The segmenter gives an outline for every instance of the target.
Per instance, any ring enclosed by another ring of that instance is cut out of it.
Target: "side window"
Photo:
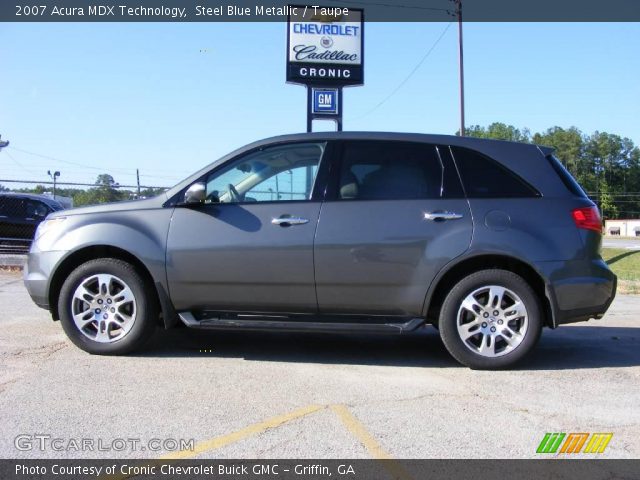
[[[555,156],[551,155],[547,155],[546,157],[561,180],[565,186],[574,196],[582,198],[587,198],[587,195],[579,184],[572,176],[563,165]]]
[[[541,195],[536,190],[515,174],[494,160],[470,149],[459,147],[451,147],[452,153],[459,170],[465,191],[469,198],[506,198],[537,197]]]
[[[453,167],[448,156],[444,157],[438,147],[427,144],[396,141],[352,141],[344,143],[338,188],[338,198],[344,200],[354,199],[362,200],[410,199],[441,198],[447,196],[461,196],[460,186],[449,181],[458,182]]]
[[[43,219],[46,217],[49,212],[49,210],[45,204],[39,201],[35,200],[26,200],[25,203],[26,211],[26,215],[28,218]]]
[[[25,207],[23,199],[6,196],[0,202],[0,215],[9,218],[19,218],[21,219],[25,217]]]
[[[325,143],[297,143],[269,147],[246,155],[220,170],[213,173],[208,177],[206,184],[207,201],[225,203],[310,200],[316,174],[325,149]]]

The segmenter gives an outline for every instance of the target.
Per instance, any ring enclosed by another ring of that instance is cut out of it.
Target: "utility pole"
[[[462,0],[453,0],[456,6],[455,14],[457,14],[459,30],[459,72],[460,94],[460,136],[465,136],[465,113],[464,90],[464,72],[463,49],[463,32],[462,9]]]
[[[53,175],[49,169],[47,172],[50,177],[53,181],[53,197],[55,200],[56,196],[56,179],[60,176],[60,172],[58,171],[54,171]]]
[[[136,169],[137,185],[137,197],[139,200],[141,192],[140,182],[139,169]]]

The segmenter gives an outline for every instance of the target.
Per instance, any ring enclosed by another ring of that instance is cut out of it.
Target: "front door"
[[[167,272],[171,298],[177,311],[200,309],[224,311],[301,313],[317,313],[312,245],[322,203],[314,198],[314,183],[326,146],[323,142],[277,144],[246,154],[214,170],[206,179],[207,202],[194,207],[176,207],[169,230],[167,246]]]
[[[327,200],[323,205],[316,235],[315,248],[316,279],[319,310],[321,314],[363,314],[387,316],[420,316],[428,287],[443,266],[469,248],[472,234],[472,219],[448,147],[396,141],[350,141],[342,143],[341,156]]]

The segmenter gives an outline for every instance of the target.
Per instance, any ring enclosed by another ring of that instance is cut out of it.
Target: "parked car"
[[[36,228],[45,218],[50,213],[64,209],[58,201],[44,196],[20,193],[0,192],[0,251],[4,253],[26,253],[34,236]]]
[[[339,132],[280,136],[248,145],[211,164],[156,198],[56,212],[39,226],[25,270],[25,283],[34,301],[60,320],[67,335],[80,348],[93,354],[123,354],[141,348],[159,323],[168,329],[181,322],[189,328],[383,333],[400,334],[431,324],[437,327],[447,349],[459,362],[476,369],[506,368],[530,353],[544,328],[602,317],[615,296],[616,278],[599,255],[602,224],[597,208],[552,153],[552,149],[535,145],[437,135]]]

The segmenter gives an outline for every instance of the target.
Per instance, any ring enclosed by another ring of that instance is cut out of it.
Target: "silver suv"
[[[602,223],[597,209],[548,148],[534,145],[435,135],[380,133],[314,133],[278,137],[250,144],[213,163],[156,198],[52,213],[38,228],[25,271],[25,283],[33,300],[60,321],[67,335],[79,348],[94,354],[125,354],[141,347],[159,324],[169,329],[180,322],[190,328],[384,333],[401,334],[431,324],[438,328],[447,350],[461,363],[477,369],[505,368],[524,357],[537,343],[542,328],[602,317],[615,295],[616,278],[599,255]]]

